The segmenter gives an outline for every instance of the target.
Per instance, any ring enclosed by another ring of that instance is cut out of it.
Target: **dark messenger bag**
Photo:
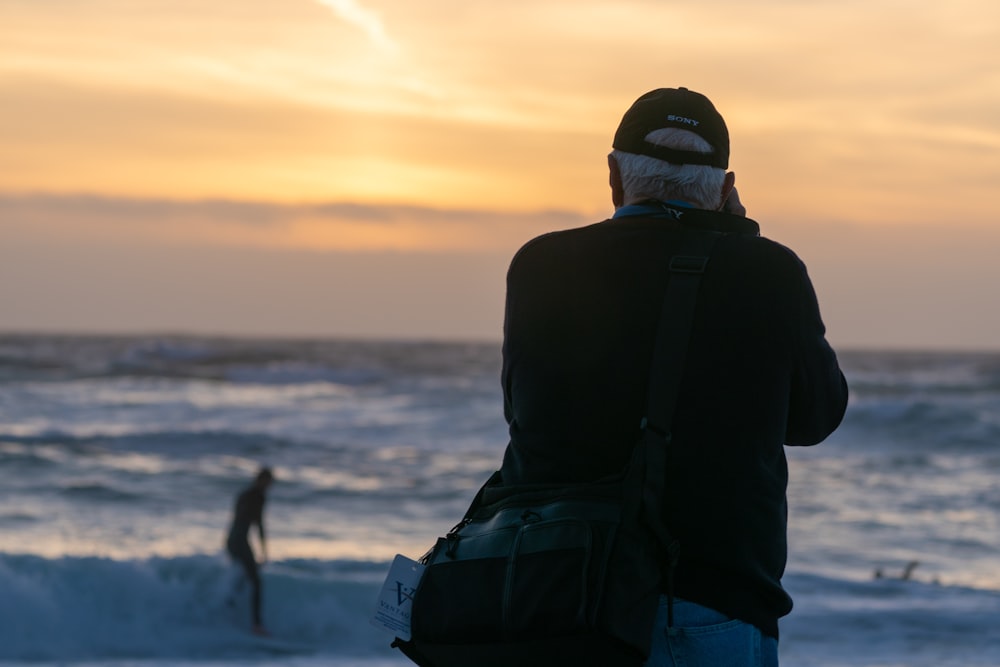
[[[420,667],[550,667],[556,664],[601,667],[639,667],[648,657],[660,595],[668,595],[668,623],[672,625],[673,572],[679,553],[679,543],[667,531],[661,508],[667,476],[671,426],[683,361],[688,346],[698,286],[718,233],[688,231],[678,254],[670,262],[671,276],[660,316],[657,343],[651,368],[646,418],[626,471],[611,478],[573,485],[504,485],[497,471],[478,492],[464,518],[420,560],[426,567],[413,598],[410,640],[397,639],[392,643]]]

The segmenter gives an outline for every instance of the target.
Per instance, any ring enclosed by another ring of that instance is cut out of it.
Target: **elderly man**
[[[626,466],[643,417],[658,319],[670,274],[668,265],[687,229],[721,231],[702,279],[676,405],[667,489],[661,512],[681,548],[674,578],[673,624],[668,627],[665,595],[648,665],[777,665],[778,620],[793,606],[780,581],[786,564],[787,470],[784,446],[817,445],[839,425],[847,405],[847,386],[825,334],[814,290],[803,264],[790,249],[760,236],[757,223],[746,217],[728,168],[729,138],[725,121],[705,96],[683,88],[654,90],[640,97],[626,113],[614,138],[609,164],[614,217],[590,226],[547,234],[528,242],[513,259],[508,275],[502,381],[510,439],[501,470],[504,484],[582,482],[614,474]]]

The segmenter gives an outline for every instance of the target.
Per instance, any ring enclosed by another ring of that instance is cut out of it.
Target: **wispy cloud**
[[[569,210],[541,210],[513,213],[482,209],[441,209],[420,206],[378,205],[339,201],[308,204],[282,204],[273,202],[217,199],[179,200],[46,194],[0,195],[0,237],[75,239],[80,242],[90,242],[97,238],[122,240],[127,237],[138,243],[297,249],[319,251],[396,252],[491,252],[511,255],[528,238],[555,229],[579,226],[594,220]]]
[[[372,10],[362,6],[355,0],[315,0],[320,4],[330,9],[340,18],[348,23],[357,27],[365,33],[377,47],[389,52],[398,52],[398,45],[389,37],[379,15]]]

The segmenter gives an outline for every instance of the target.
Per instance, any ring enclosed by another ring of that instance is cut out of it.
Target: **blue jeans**
[[[667,628],[667,600],[662,596],[655,624],[650,656],[645,667],[778,667],[778,641],[774,638],[765,636],[754,626],[739,620],[732,619],[721,613],[686,600],[674,598],[674,623],[672,628]]]

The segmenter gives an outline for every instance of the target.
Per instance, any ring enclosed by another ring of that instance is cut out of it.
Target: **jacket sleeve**
[[[817,444],[830,435],[842,421],[848,403],[848,387],[834,351],[825,338],[825,327],[821,319],[817,297],[804,265],[800,262],[801,275],[798,314],[797,338],[793,363],[789,402],[789,414],[786,433],[786,444],[805,446]]]

